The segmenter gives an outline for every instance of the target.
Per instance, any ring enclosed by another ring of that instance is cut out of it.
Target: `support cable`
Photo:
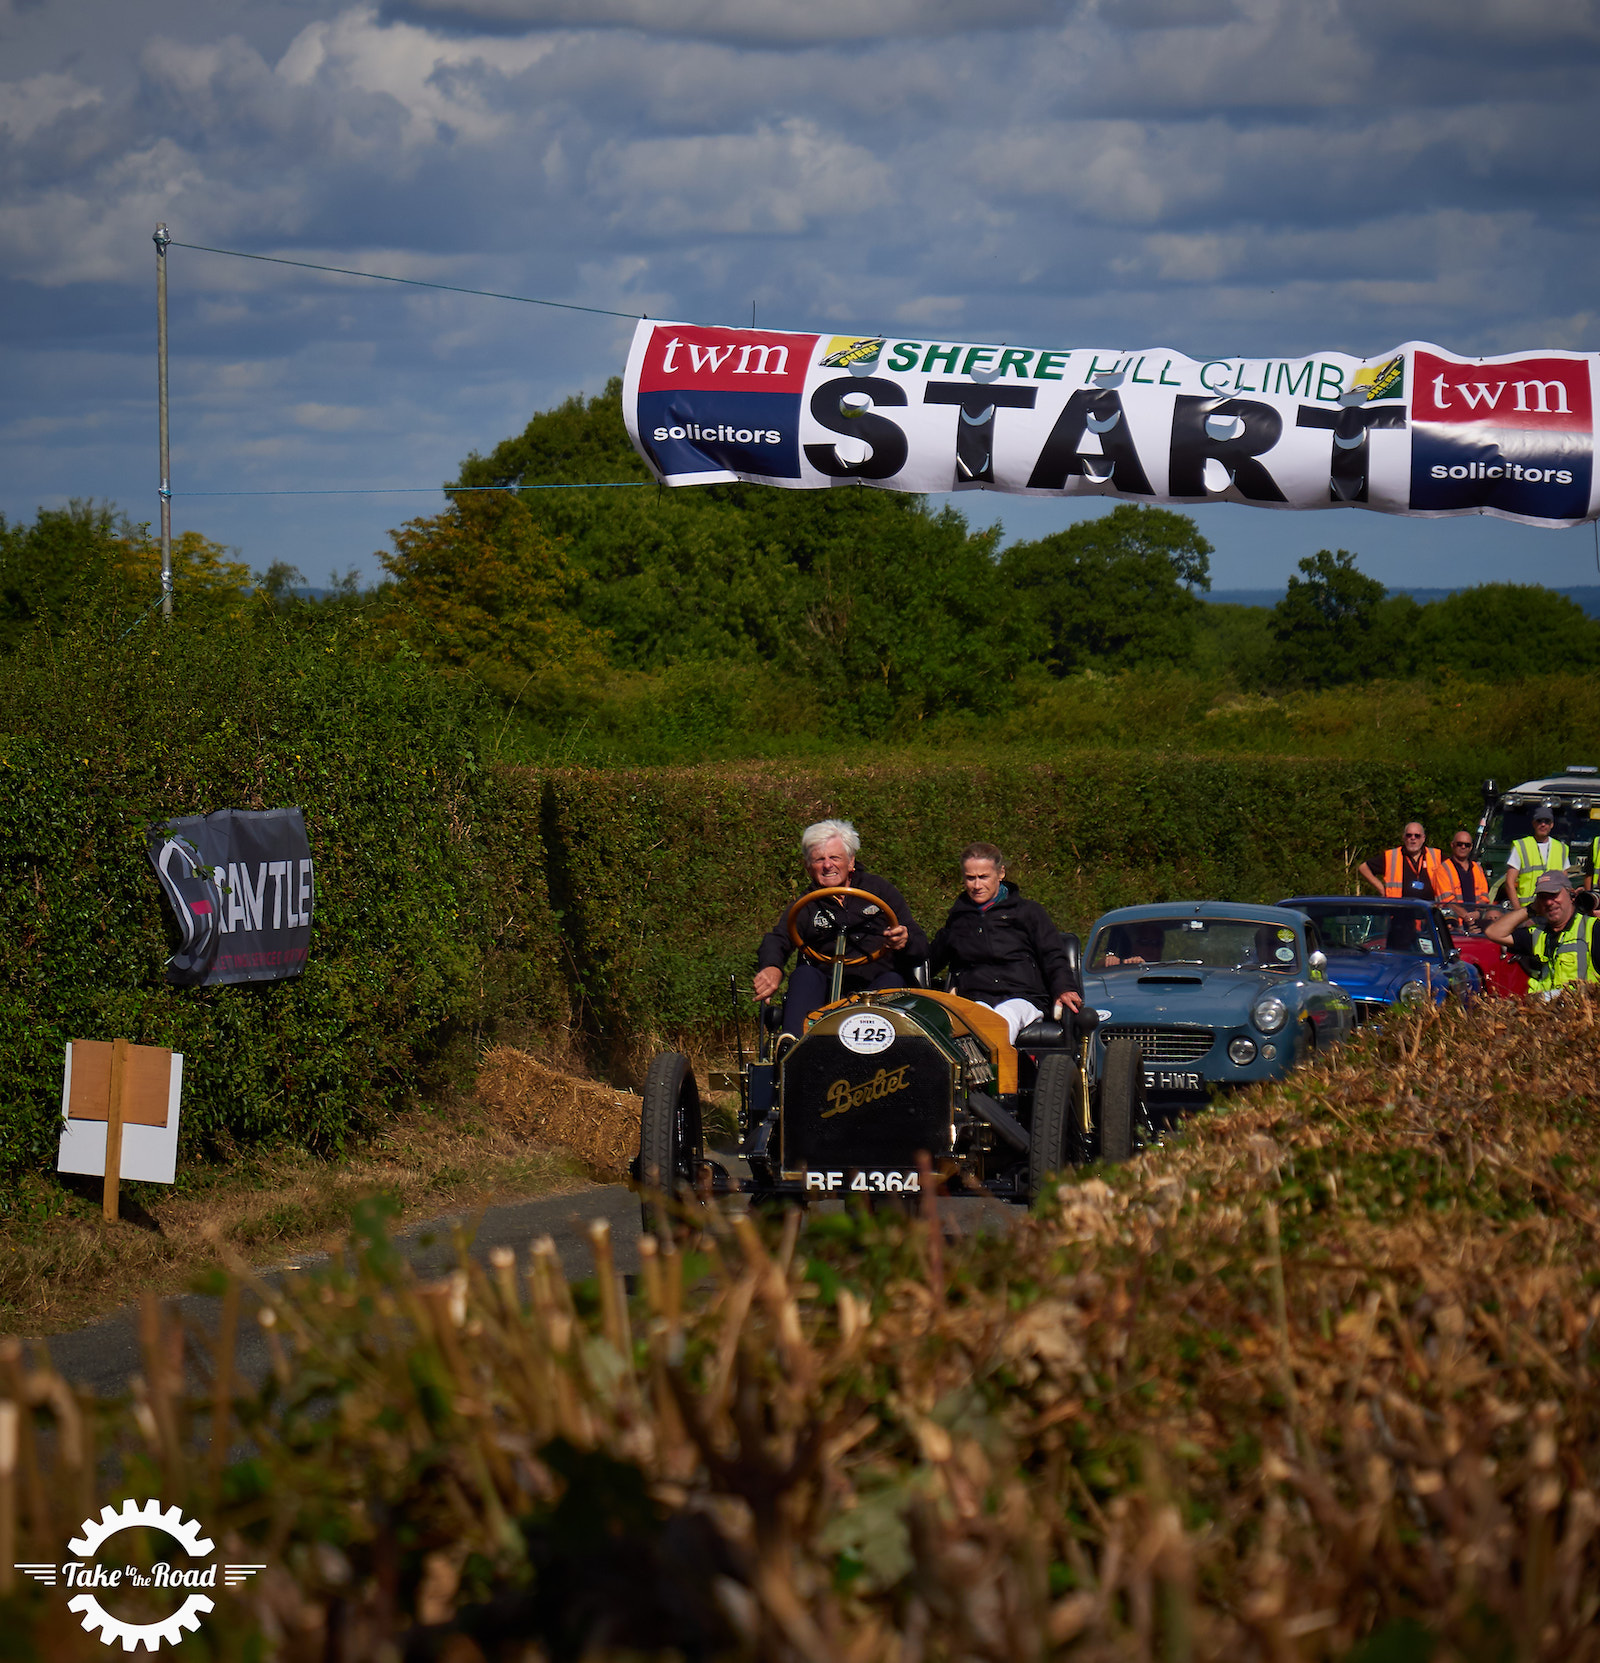
[[[331,266],[319,263],[191,244],[170,240],[170,246],[269,263],[444,291],[608,316],[638,320],[644,314],[492,291]]]

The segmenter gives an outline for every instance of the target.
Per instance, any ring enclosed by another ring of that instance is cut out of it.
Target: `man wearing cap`
[[[1536,879],[1529,905],[1500,915],[1486,927],[1485,937],[1508,947],[1530,967],[1529,994],[1549,995],[1575,982],[1600,981],[1596,962],[1593,913],[1577,909],[1570,881],[1564,872],[1548,872]]]
[[[1534,894],[1537,880],[1548,873],[1563,872],[1570,863],[1570,853],[1566,845],[1552,836],[1555,815],[1552,803],[1545,802],[1536,806],[1532,812],[1533,835],[1515,840],[1508,857],[1505,892],[1507,901],[1525,906]]]
[[[1380,896],[1431,901],[1440,893],[1444,880],[1441,870],[1443,858],[1439,849],[1425,846],[1425,830],[1418,821],[1404,826],[1401,846],[1384,851],[1384,873],[1381,879],[1364,860],[1358,869],[1360,875]]]
[[[1473,858],[1471,833],[1461,827],[1452,837],[1448,851],[1440,867],[1440,882],[1435,895],[1439,901],[1470,920],[1481,918],[1488,905],[1488,881],[1482,865]]]

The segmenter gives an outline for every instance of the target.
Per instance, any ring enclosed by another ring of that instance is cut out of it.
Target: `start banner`
[[[1418,342],[1366,359],[1330,352],[1295,358],[1190,358],[1168,350],[1063,349],[942,342],[887,336],[832,336],[643,321],[637,327],[626,371],[623,408],[632,441],[659,480],[672,485],[744,481],[799,489],[853,483],[921,493],[984,489],[1032,495],[1100,495],[1153,503],[1235,502],[1291,510],[1353,505],[1426,518],[1478,512],[1538,525],[1567,526],[1595,517],[1594,422],[1599,355],[1562,351],[1466,359]]]
[[[288,807],[265,811],[220,810],[209,815],[176,818],[148,829],[147,851],[180,933],[178,948],[167,963],[167,981],[181,985],[212,985],[277,980],[301,974],[309,947],[313,900],[313,864],[301,809]]]

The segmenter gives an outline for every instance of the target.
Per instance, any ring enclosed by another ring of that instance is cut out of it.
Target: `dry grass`
[[[188,1174],[181,1186],[127,1185],[123,1219],[110,1227],[102,1220],[98,1184],[85,1182],[65,1191],[58,1179],[24,1178],[13,1188],[11,1215],[0,1230],[0,1333],[45,1334],[77,1327],[125,1303],[146,1288],[163,1294],[186,1289],[197,1273],[218,1263],[218,1237],[254,1263],[276,1262],[343,1237],[356,1204],[379,1193],[395,1204],[397,1226],[450,1209],[577,1188],[586,1176],[580,1161],[550,1141],[533,1136],[524,1117],[500,1114],[492,1102],[415,1111],[396,1118],[373,1142],[333,1162],[290,1148],[254,1153],[224,1168]]]
[[[647,1252],[631,1310],[598,1225],[594,1282],[571,1290],[549,1240],[419,1286],[379,1241],[279,1291],[257,1285],[275,1371],[257,1396],[183,1394],[182,1338],[148,1309],[145,1381],[132,1413],[101,1411],[97,1434],[140,1452],[163,1491],[214,1526],[230,1555],[270,1566],[207,1619],[214,1657],[450,1657],[456,1663],[687,1656],[783,1663],[999,1663],[1071,1657],[1094,1663],[1312,1663],[1379,1639],[1373,1657],[1590,1663],[1600,1657],[1600,1298],[1593,1269],[1600,1230],[1599,999],[1591,992],[1555,1004],[1422,1013],[1196,1123],[1187,1138],[1112,1172],[1079,1174],[1006,1239],[944,1240],[930,1192],[921,1221],[850,1214],[774,1224],[702,1213],[688,1251]],[[40,1407],[26,1427],[18,1556],[47,1557],[52,1494],[85,1497],[93,1479],[69,1393],[11,1356],[11,1394]],[[15,1610],[40,1652],[67,1662],[100,1654],[97,1643],[60,1623],[61,1596],[30,1589]],[[236,1413],[256,1453],[225,1473]]]

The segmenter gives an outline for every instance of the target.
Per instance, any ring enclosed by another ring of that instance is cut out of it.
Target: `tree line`
[[[756,703],[789,705],[794,727],[811,722],[866,736],[905,734],[931,718],[990,718],[1018,710],[1075,675],[1191,672],[1246,692],[1334,688],[1379,678],[1520,679],[1551,667],[1533,659],[1533,644],[1559,641],[1560,670],[1600,668],[1600,625],[1568,598],[1532,586],[1486,585],[1421,605],[1360,572],[1349,552],[1324,550],[1303,561],[1274,609],[1209,604],[1211,546],[1186,514],[1126,504],[1049,536],[999,549],[997,529],[973,530],[956,510],[932,511],[922,498],[856,487],[817,492],[723,485],[667,492],[653,484],[624,431],[619,382],[602,392],[535,415],[522,433],[462,463],[451,507],[395,529],[379,586],[362,593],[352,575],[314,604],[295,598],[300,575],[281,563],[255,573],[234,553],[191,530],[173,544],[180,613],[199,624],[248,606],[359,611],[370,650],[411,652],[534,726],[557,728],[645,686],[744,687]],[[136,615],[158,592],[159,552],[150,531],[92,503],[41,511],[31,525],[0,520],[0,649],[95,612]],[[544,490],[576,479],[613,488]]]

